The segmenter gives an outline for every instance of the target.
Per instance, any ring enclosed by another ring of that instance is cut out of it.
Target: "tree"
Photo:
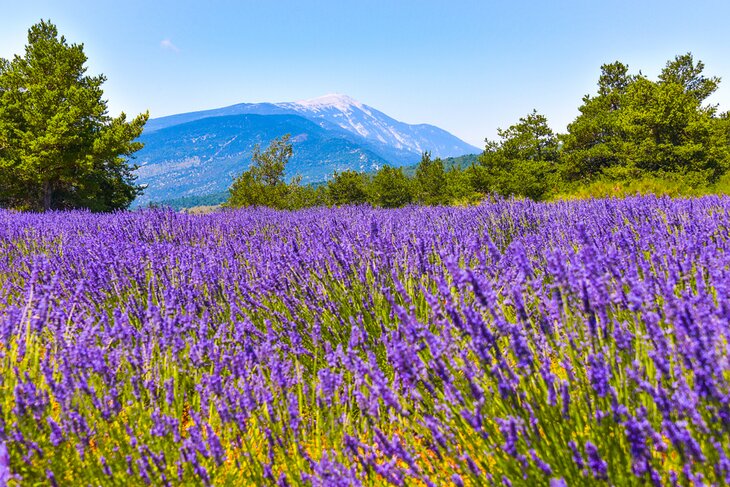
[[[447,184],[446,173],[443,162],[440,158],[432,159],[430,152],[423,152],[421,161],[417,165],[414,179],[416,198],[419,203],[429,205],[446,204],[448,199],[447,192]]]
[[[335,172],[333,178],[327,183],[327,190],[331,201],[333,205],[360,204],[367,203],[369,198],[368,189],[368,176],[353,170],[347,170],[342,172]]]
[[[252,156],[253,165],[251,170],[255,178],[260,181],[263,185],[271,187],[279,186],[285,184],[284,177],[285,168],[293,154],[293,145],[289,142],[291,134],[287,134],[280,138],[275,138],[264,152],[261,152],[259,143],[255,146]]]
[[[447,204],[461,204],[478,201],[481,196],[479,192],[475,191],[472,181],[472,168],[463,169],[457,165],[453,165],[445,172],[446,180],[445,199]]]
[[[485,150],[478,158],[479,165],[472,167],[473,183],[476,190],[485,193],[495,193],[505,196],[513,195],[524,196],[537,200],[543,199],[549,193],[558,165],[559,154],[558,147],[558,139],[548,125],[546,117],[534,111],[506,130],[498,129],[499,141],[486,140]]]
[[[394,208],[404,206],[412,201],[411,182],[403,172],[401,168],[394,168],[388,165],[384,165],[374,176],[372,180],[372,191],[371,196],[373,204],[386,208]]]
[[[604,169],[621,164],[621,142],[619,122],[620,110],[627,88],[635,81],[635,77],[628,74],[628,66],[618,62],[602,65],[598,85],[598,96],[584,95],[583,105],[579,107],[580,115],[568,127],[568,133],[562,137],[563,147],[563,176],[569,180],[590,180],[600,174]]]
[[[704,178],[709,182],[714,182],[728,169],[730,154],[721,125],[715,117],[715,107],[702,107],[698,93],[675,81],[657,83],[640,77],[627,91],[626,106],[621,118],[621,129],[624,166],[646,173],[672,173]]]
[[[296,177],[290,184],[286,184],[284,176],[286,166],[293,155],[293,147],[290,141],[290,133],[272,140],[267,148],[262,152],[259,143],[255,146],[252,156],[252,166],[235,179],[229,190],[230,196],[225,206],[232,207],[255,206],[266,206],[279,209],[291,209],[298,206],[294,201],[298,201],[305,197],[299,190],[300,177]]]
[[[329,206],[331,203],[326,185],[322,184],[314,185],[298,185],[289,185],[289,191],[287,194],[287,200],[286,209],[295,210],[313,207],[320,207]]]
[[[563,154],[566,179],[587,182],[601,177],[616,180],[673,175],[678,175],[693,181],[715,182],[730,166],[730,152],[727,142],[727,127],[717,115],[715,106],[704,106],[703,102],[717,89],[719,78],[704,78],[702,61],[695,63],[690,53],[676,57],[667,63],[657,82],[640,75],[629,76],[625,66],[618,63],[603,66],[597,97],[586,96],[578,118],[568,126],[568,132],[563,138]]]
[[[628,74],[628,67],[629,66],[617,61],[613,63],[602,65],[598,83],[599,88],[598,90],[599,96],[607,97],[609,102],[609,111],[617,110],[620,106],[620,95],[624,93],[634,78]]]
[[[94,211],[106,211],[126,208],[142,190],[135,184],[134,167],[128,163],[133,154],[142,148],[142,144],[134,140],[140,136],[149,114],[141,114],[128,123],[124,113],[115,118],[109,117],[101,86],[107,79],[102,75],[86,76],[86,58],[82,44],[69,44],[50,21],[42,21],[30,28],[24,56],[17,55],[11,60],[0,59],[0,204],[27,210],[43,210],[77,208],[88,208]]]
[[[701,60],[695,64],[693,57],[691,53],[677,56],[672,60],[667,62],[659,77],[660,83],[665,84],[675,84],[681,86],[684,92],[694,97],[701,103],[714,93],[718,87],[720,80],[718,77],[705,78],[702,74],[704,68],[704,64]]]

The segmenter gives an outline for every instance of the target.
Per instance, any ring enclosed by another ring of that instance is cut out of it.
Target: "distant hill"
[[[273,139],[287,133],[292,134],[294,154],[287,168],[287,176],[302,175],[304,183],[322,180],[336,170],[354,169],[368,171],[383,165],[386,161],[377,154],[343,137],[339,137],[302,117],[290,115],[235,115],[197,120],[161,129],[141,137],[145,145],[144,153],[140,154],[139,182],[147,184],[147,191],[135,202],[140,204],[185,196],[202,195],[224,191],[228,188],[235,177],[248,167],[254,147],[257,143],[264,147]]]
[[[214,207],[222,204],[227,200],[230,195],[228,191],[221,192],[204,195],[185,196],[178,198],[174,198],[167,200],[162,200],[151,204],[153,205],[168,207],[175,210],[181,210],[199,207]]]
[[[187,197],[202,196],[225,192],[234,178],[249,166],[253,149],[258,142],[263,148],[272,140],[287,133],[292,135],[294,155],[287,170],[287,176],[302,175],[304,183],[324,180],[334,172],[349,169],[371,172],[386,163],[396,166],[405,166],[417,163],[423,151],[430,151],[434,157],[451,157],[480,151],[440,128],[428,124],[410,125],[397,121],[377,110],[343,95],[329,95],[318,99],[288,103],[241,104],[213,110],[182,114],[150,120],[141,139],[145,146],[137,155],[138,181],[146,186],[145,193],[135,201],[135,206]]]
[[[224,191],[200,195],[186,196],[159,201],[154,204],[169,207],[175,210],[183,210],[193,208],[204,207],[208,208],[220,205],[226,201],[230,195],[228,191]],[[477,162],[478,154],[469,154],[467,155],[444,159],[445,168],[457,167],[463,169],[468,167]],[[411,178],[415,175],[417,164],[415,165],[407,166],[403,168],[405,174]],[[314,187],[325,183],[323,182],[313,182]],[[376,171],[368,171],[372,174]]]
[[[454,167],[465,169],[478,161],[478,154],[467,154],[459,157],[451,157],[443,158],[444,166],[447,170]],[[410,165],[403,168],[404,174],[410,177],[416,176],[415,175],[418,164]]]

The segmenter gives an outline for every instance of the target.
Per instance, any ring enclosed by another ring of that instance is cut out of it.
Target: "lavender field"
[[[643,197],[543,204],[521,201],[498,201],[471,208],[315,209],[291,213],[260,209],[195,216],[157,210],[104,215],[76,212],[36,215],[0,211],[0,485],[286,485],[722,485],[730,483],[730,198],[683,199]]]

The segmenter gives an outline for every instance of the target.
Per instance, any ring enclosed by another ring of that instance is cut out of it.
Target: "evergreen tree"
[[[225,205],[231,207],[256,206],[265,206],[280,209],[294,209],[301,206],[308,196],[302,192],[300,185],[301,177],[295,177],[291,183],[287,184],[284,177],[286,165],[293,154],[293,150],[289,133],[280,138],[275,138],[263,152],[259,144],[255,146],[252,156],[252,166],[235,179],[229,190],[230,196]]]
[[[461,204],[474,202],[479,200],[481,196],[474,188],[472,180],[472,168],[463,169],[456,165],[452,165],[445,173],[446,178],[445,199],[447,204]]]
[[[421,204],[434,205],[444,204],[448,202],[446,173],[443,162],[440,158],[432,159],[430,152],[424,152],[421,160],[416,168],[414,182],[416,196],[416,200]]]
[[[476,190],[483,193],[494,193],[505,196],[524,196],[537,200],[545,198],[552,187],[557,169],[559,156],[557,137],[548,126],[546,117],[534,111],[526,117],[520,118],[519,122],[505,130],[498,129],[500,141],[486,141],[485,152],[478,157],[479,164],[472,167],[473,184]]]
[[[702,103],[713,93],[717,90],[721,79],[717,77],[706,78],[702,73],[704,69],[704,64],[701,60],[695,64],[694,59],[691,53],[677,56],[672,60],[667,62],[659,77],[661,84],[675,84],[681,86],[684,92],[694,97],[698,102]]]
[[[369,197],[368,190],[368,176],[350,169],[342,172],[335,172],[333,178],[328,182],[327,187],[329,198],[334,205],[359,204],[363,204],[367,202]]]
[[[603,169],[621,164],[621,137],[619,127],[620,109],[628,86],[633,82],[634,78],[628,74],[628,66],[619,62],[602,65],[598,85],[598,96],[584,95],[583,105],[579,107],[580,115],[568,128],[568,133],[562,137],[563,145],[564,176],[570,180],[589,180],[600,174]]]
[[[287,196],[285,208],[292,210],[315,207],[329,206],[331,203],[326,185],[303,185],[297,184],[295,185],[289,185],[289,189]]]
[[[683,175],[693,180],[702,179],[709,183],[716,181],[728,168],[730,162],[726,126],[718,116],[716,107],[702,104],[718,88],[719,78],[707,78],[702,75],[704,65],[700,62],[695,63],[691,54],[684,54],[668,62],[657,81],[652,81],[641,75],[629,76],[625,66],[618,63],[602,66],[598,95],[584,97],[579,116],[568,126],[568,132],[563,138],[563,155],[565,162],[565,177],[569,180],[590,181],[603,176],[613,179],[639,178],[651,175]]]
[[[126,208],[142,190],[135,185],[134,166],[127,164],[132,154],[142,148],[142,144],[134,140],[141,134],[149,114],[142,114],[127,123],[125,113],[115,118],[109,117],[101,86],[106,79],[103,75],[86,76],[86,57],[81,44],[69,44],[50,21],[42,21],[30,28],[24,56],[17,55],[11,60],[0,59],[0,205],[35,211],[72,208],[88,208],[96,212]]]
[[[401,168],[394,168],[388,165],[384,165],[374,176],[372,180],[371,191],[371,201],[376,205],[386,208],[394,208],[403,206],[410,203],[413,198],[412,193],[411,182]]]
[[[252,156],[253,165],[250,170],[256,180],[260,181],[264,186],[271,187],[280,186],[285,184],[284,175],[286,166],[293,153],[293,147],[290,141],[290,134],[287,134],[280,138],[275,138],[270,144],[266,150],[262,152],[258,143],[255,147]]]

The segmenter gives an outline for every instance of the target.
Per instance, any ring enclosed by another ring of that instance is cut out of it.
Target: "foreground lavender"
[[[471,208],[409,208],[391,211],[353,208],[281,213],[263,210],[192,216],[159,211],[105,215],[74,213],[35,215],[0,212],[0,478],[24,484],[92,485],[261,484],[298,485],[585,485],[719,485],[730,483],[730,215],[730,198],[672,200],[649,198],[558,203],[498,202]]]

